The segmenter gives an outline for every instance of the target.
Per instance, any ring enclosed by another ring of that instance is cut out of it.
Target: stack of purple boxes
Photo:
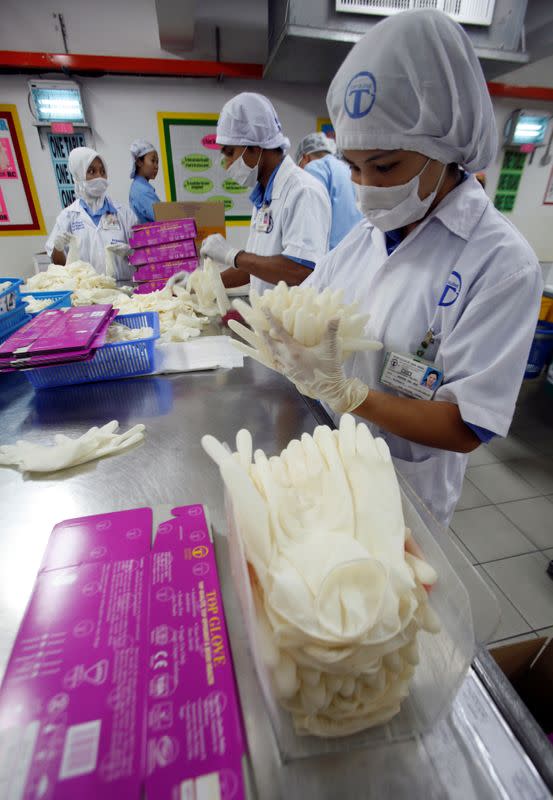
[[[197,230],[195,220],[191,218],[161,221],[133,226],[133,234],[128,242],[134,251],[129,258],[130,264],[136,268],[132,279],[139,285],[135,291],[139,293],[148,293],[163,288],[170,277],[180,271],[193,272],[199,265],[195,241]]]

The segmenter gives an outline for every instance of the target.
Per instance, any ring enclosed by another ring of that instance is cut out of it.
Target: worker
[[[356,205],[356,197],[348,166],[340,159],[335,156],[336,150],[335,142],[323,133],[316,132],[308,135],[301,140],[296,151],[296,162],[299,166],[319,180],[326,188],[331,202],[332,212],[332,219],[329,246],[332,250],[363,217]]]
[[[106,273],[106,246],[110,249],[114,257],[115,277],[122,280],[128,279],[133,272],[127,260],[130,250],[128,242],[132,227],[138,221],[129,207],[115,202],[107,195],[108,181],[105,159],[94,150],[87,147],[77,147],[69,153],[68,166],[75,185],[76,200],[58,215],[55,225],[46,243],[46,251],[55,264],[66,265],[66,252],[72,235],[79,239],[80,259],[91,264],[99,274]]]
[[[477,56],[465,31],[445,14],[434,10],[408,11],[379,22],[352,48],[330,85],[326,100],[340,150],[349,164],[366,221],[353,229],[337,248],[320,260],[307,285],[318,288],[343,289],[346,303],[359,302],[362,311],[370,314],[365,336],[383,342],[382,351],[358,352],[342,366],[335,323],[329,325],[323,345],[316,348],[303,347],[276,324],[269,339],[274,365],[303,389],[303,393],[325,402],[334,416],[351,411],[369,422],[372,432],[385,438],[397,467],[441,524],[447,525],[459,498],[469,453],[483,442],[508,433],[535,328],[542,289],[541,269],[534,252],[516,228],[495,208],[473,175],[494,161],[498,140],[492,104]],[[437,372],[432,387],[419,385],[429,366]]]
[[[254,206],[245,250],[234,247],[219,234],[208,236],[201,246],[201,255],[229,268],[221,275],[226,288],[248,284],[259,293],[283,280],[289,285],[297,285],[306,279],[319,259],[328,251],[331,211],[328,195],[318,181],[299,168],[286,153],[290,146],[273,105],[265,96],[253,93],[241,93],[226,103],[221,112],[217,126],[216,142],[220,145],[228,177],[241,185],[253,189],[250,198]]]
[[[155,180],[159,166],[159,159],[157,151],[153,144],[143,139],[137,139],[130,146],[131,158],[131,166],[130,177],[132,181],[129,196],[129,205],[136,215],[139,223],[153,222],[155,219],[152,205],[161,201],[154,188],[150,185],[150,181]]]

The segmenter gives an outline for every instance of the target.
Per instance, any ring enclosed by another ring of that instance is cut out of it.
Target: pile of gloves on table
[[[289,443],[279,457],[267,457],[261,449],[254,452],[250,432],[241,429],[236,438],[237,452],[232,454],[212,436],[203,436],[202,446],[217,463],[230,497],[251,578],[257,630],[256,643],[270,676],[274,692],[283,707],[291,712],[297,732],[324,736],[347,735],[390,720],[399,710],[418,662],[417,634],[422,630],[436,633],[440,625],[428,602],[427,588],[436,581],[435,571],[422,557],[405,527],[399,487],[386,442],[373,438],[365,424],[356,425],[351,415],[342,416],[339,432],[324,426]]]

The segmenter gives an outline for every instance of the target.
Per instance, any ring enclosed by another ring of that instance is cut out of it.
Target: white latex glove
[[[235,267],[235,259],[241,249],[231,246],[221,234],[213,234],[205,238],[200,248],[200,254],[202,258],[210,258],[217,263],[226,265],[228,267]]]
[[[302,394],[326,402],[335,412],[344,413],[353,411],[366,399],[369,387],[357,378],[347,378],[343,370],[341,350],[338,340],[339,319],[334,319],[330,321],[320,343],[314,346],[305,346],[296,341],[268,311],[267,316],[270,323],[270,331],[264,335],[264,343],[277,370],[294,383]]]
[[[118,242],[106,246],[106,250],[108,250],[112,252],[116,255],[120,257],[128,257],[133,251],[129,245],[125,243]]]
[[[54,249],[55,249],[63,253],[67,247],[69,247],[72,237],[71,233],[65,232],[57,235],[54,241]]]
[[[141,424],[135,426],[123,434],[115,434],[120,424],[116,421],[112,421],[101,428],[93,427],[86,434],[74,439],[61,434],[54,437],[55,444],[48,446],[41,445],[22,440],[13,445],[0,446],[0,465],[13,466],[24,472],[55,472],[112,454],[117,454],[143,440],[145,427]]]

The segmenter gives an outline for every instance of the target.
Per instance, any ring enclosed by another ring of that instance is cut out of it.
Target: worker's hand
[[[221,234],[214,234],[206,237],[201,246],[200,254],[202,258],[210,258],[217,263],[225,265],[230,268],[235,267],[235,259],[241,249],[231,246]]]
[[[131,247],[127,243],[117,242],[106,246],[106,250],[108,250],[118,256],[124,258],[129,256],[133,251]]]
[[[57,235],[54,241],[54,249],[59,251],[64,252],[69,245],[71,241],[72,237],[71,233],[65,232]]]
[[[270,326],[269,332],[263,334],[264,342],[275,368],[293,382],[302,394],[325,402],[335,411],[341,413],[352,411],[364,401],[370,389],[357,378],[347,378],[344,373],[338,338],[339,319],[331,319],[320,343],[314,346],[305,346],[290,336],[282,325],[269,311],[264,311]]]

